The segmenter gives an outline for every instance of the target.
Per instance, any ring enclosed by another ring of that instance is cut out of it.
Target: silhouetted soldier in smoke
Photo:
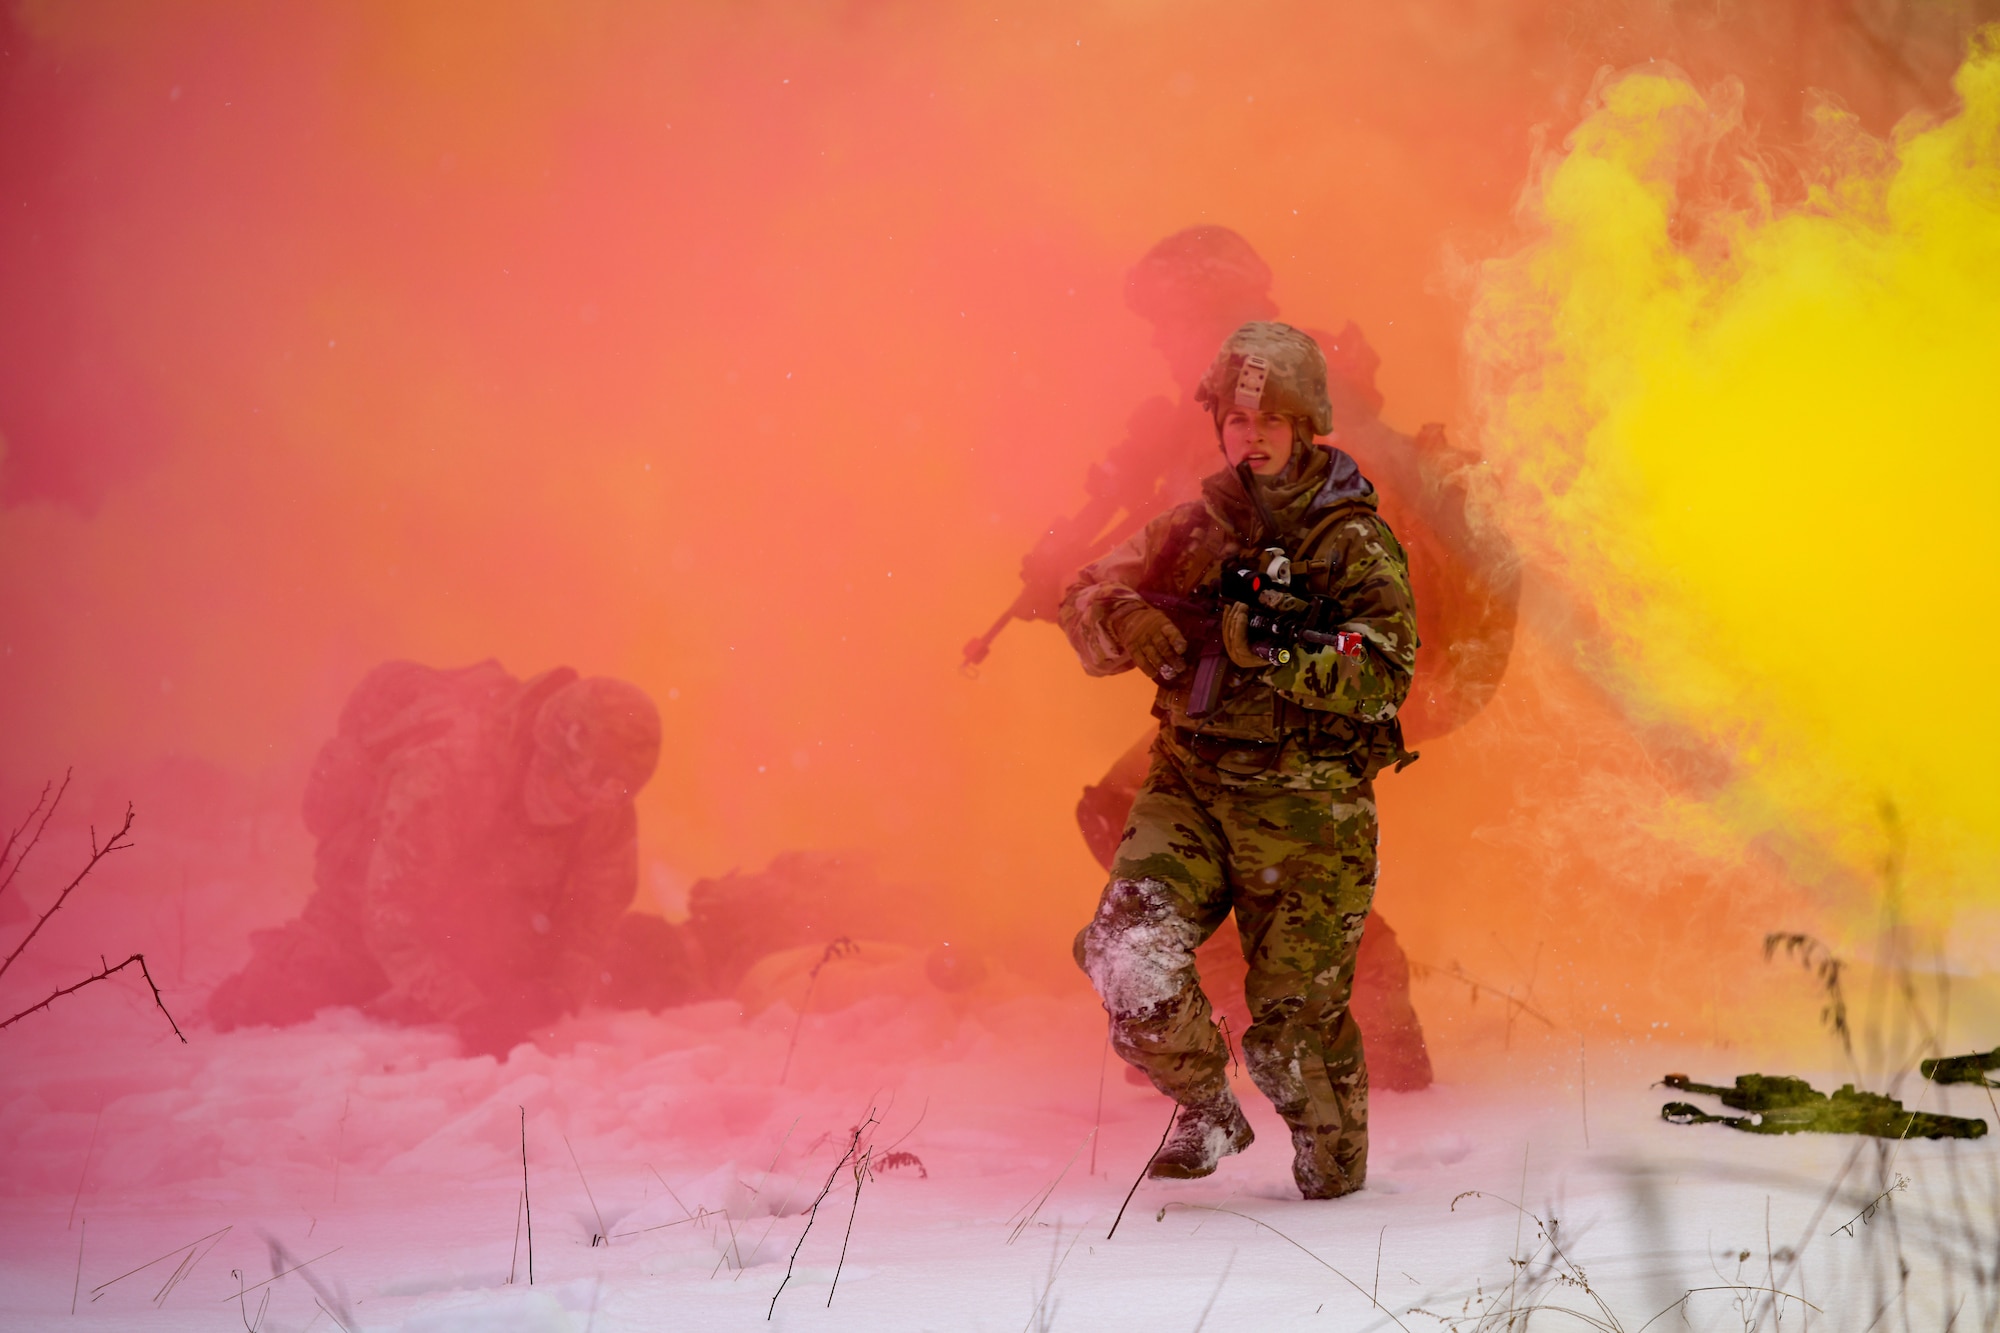
[[[1442,426],[1427,425],[1412,439],[1380,421],[1382,399],[1373,382],[1379,359],[1351,321],[1339,334],[1312,333],[1326,357],[1332,440],[1382,486],[1381,512],[1405,544],[1417,600],[1421,636],[1415,690],[1400,714],[1406,739],[1413,746],[1454,729],[1482,709],[1503,676],[1511,645],[1519,588],[1515,551],[1495,525],[1482,522],[1467,487],[1479,460],[1447,446]],[[1152,340],[1181,391],[1177,402],[1160,395],[1141,404],[1130,417],[1124,439],[1086,475],[1087,502],[1074,516],[1054,521],[1022,563],[1022,592],[987,632],[966,647],[967,663],[982,661],[1009,619],[1054,620],[1063,589],[1081,567],[1139,530],[1152,517],[1199,494],[1199,480],[1215,468],[1215,424],[1193,395],[1218,345],[1243,323],[1275,318],[1270,269],[1240,235],[1222,226],[1198,226],[1167,236],[1127,275],[1126,304],[1152,325]],[[1409,966],[1387,922],[1371,911],[1362,945],[1353,1006],[1369,1039],[1369,1057],[1377,1086],[1398,1090],[1427,1086],[1432,1075],[1419,1021],[1409,1000]],[[1148,764],[1155,733],[1149,729],[1078,802],[1077,819],[1088,846],[1107,871]],[[1224,931],[1202,953],[1203,966],[1224,993],[1234,993],[1244,974]]]
[[[354,1005],[394,1022],[451,1024],[470,1051],[502,1053],[537,1027],[590,1001],[656,1006],[677,1000],[691,973],[666,922],[626,912],[638,888],[635,795],[656,769],[661,739],[658,713],[646,694],[631,684],[559,668],[522,683],[491,661],[453,671],[394,661],[372,670],[343,708],[336,736],[322,748],[307,786],[303,814],[318,842],[313,893],[298,920],[255,934],[250,964],[215,990],[208,1007],[217,1028],[300,1022],[325,1005]]]

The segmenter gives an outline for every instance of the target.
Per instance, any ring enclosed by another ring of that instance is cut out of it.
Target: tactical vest
[[[1403,746],[1400,721],[1377,723],[1302,705],[1281,695],[1265,681],[1263,669],[1244,670],[1223,659],[1224,681],[1214,710],[1198,720],[1187,715],[1193,672],[1184,670],[1173,682],[1159,686],[1152,711],[1164,727],[1174,728],[1182,745],[1213,763],[1219,756],[1267,749],[1273,764],[1287,742],[1296,743],[1312,758],[1342,762],[1359,779],[1371,778],[1385,767],[1414,758]],[[1193,502],[1170,530],[1142,591],[1194,596],[1215,590],[1224,562],[1251,550],[1201,502]],[[1296,566],[1310,566],[1306,586],[1313,594],[1326,595],[1336,572],[1322,561],[1330,536],[1339,523],[1360,513],[1375,517],[1375,507],[1354,497],[1312,512],[1303,540],[1284,543]],[[1406,557],[1393,535],[1384,524],[1380,530],[1398,559]]]

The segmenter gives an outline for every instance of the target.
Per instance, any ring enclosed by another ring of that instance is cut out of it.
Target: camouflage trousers
[[[1211,1101],[1225,1094],[1228,1048],[1197,977],[1195,951],[1234,911],[1249,972],[1244,985],[1252,1023],[1240,1041],[1249,1074],[1292,1129],[1301,1189],[1314,1198],[1358,1188],[1366,1172],[1367,1073],[1359,1028],[1349,1011],[1359,942],[1376,883],[1377,816],[1371,783],[1337,791],[1249,789],[1204,783],[1157,750],[1129,818],[1096,914],[1076,938],[1075,955],[1105,1003],[1114,1049],[1164,1093],[1185,1105]]]

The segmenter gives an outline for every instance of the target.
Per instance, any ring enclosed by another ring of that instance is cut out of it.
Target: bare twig
[[[1844,1231],[1851,1239],[1855,1234],[1855,1229],[1868,1223],[1877,1211],[1895,1192],[1906,1189],[1910,1182],[1907,1178],[1899,1174],[1895,1178],[1894,1183],[1872,1200],[1851,1219],[1827,1234],[1829,1238]]]
[[[788,1260],[787,1271],[767,1310],[767,1322],[773,1317],[777,1300],[792,1276],[796,1258],[809,1234],[819,1206],[829,1194],[840,1171],[855,1155],[867,1130],[878,1122],[872,1107],[864,1122],[851,1130],[849,1142],[841,1157],[835,1163],[820,1191],[808,1211],[806,1224]]]
[[[1172,1106],[1166,1127],[1163,1131],[1160,1142],[1142,1167],[1120,1208],[1111,1228],[1107,1233],[1107,1240],[1113,1238],[1125,1212],[1140,1183],[1164,1147],[1180,1108],[1177,1102]]]
[[[128,849],[132,845],[126,840],[135,818],[135,809],[129,803],[124,820],[119,830],[101,847],[97,845],[93,827],[90,834],[92,853],[85,865],[60,893],[54,903],[42,913],[28,933],[0,965],[0,976],[3,976],[47,922],[65,903],[70,894],[86,878],[103,858],[116,851]]]
[[[73,985],[59,989],[38,1003],[0,1022],[0,1029],[5,1029],[24,1018],[49,1007],[54,1001],[94,983],[106,980],[112,975],[134,964],[138,965],[151,990],[157,1006],[169,1022],[175,1034],[184,1045],[188,1041],[164,1003],[162,994],[150,975],[143,954],[136,953],[117,965],[109,965],[101,958],[101,967],[98,972]]]
[[[826,1304],[830,1308],[844,1264],[845,1255],[848,1249],[863,1185],[870,1177],[870,1158],[874,1149],[869,1148],[855,1161],[853,1172],[855,1183],[855,1193],[849,1221]]]
[[[72,770],[66,770],[61,786],[56,789],[53,800],[49,800],[51,783],[46,782],[34,806],[19,826],[10,832],[4,847],[0,852],[0,866],[6,869],[5,879],[0,879],[0,892],[4,892],[12,883],[21,866],[33,851],[69,784]],[[35,819],[38,813],[42,816],[33,835],[17,857],[12,854],[20,836]]]

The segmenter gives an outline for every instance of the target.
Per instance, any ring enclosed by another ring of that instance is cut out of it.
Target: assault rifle
[[[1828,1096],[1798,1078],[1757,1074],[1739,1075],[1730,1089],[1697,1083],[1682,1074],[1667,1074],[1662,1081],[1672,1089],[1717,1097],[1727,1107],[1749,1113],[1742,1116],[1713,1116],[1686,1102],[1670,1102],[1662,1107],[1662,1118],[1673,1124],[1719,1123],[1746,1132],[1768,1134],[1814,1132],[1859,1134],[1885,1138],[1979,1138],[1989,1130],[1985,1120],[1906,1110],[1898,1099],[1857,1090],[1849,1083]]]
[[[1365,650],[1361,635],[1331,628],[1344,617],[1336,600],[1307,591],[1310,576],[1325,569],[1318,561],[1296,566],[1282,545],[1268,545],[1254,558],[1237,557],[1224,565],[1214,594],[1198,597],[1142,592],[1143,599],[1172,618],[1197,657],[1187,710],[1189,718],[1202,718],[1214,710],[1222,685],[1228,621],[1233,615],[1241,621],[1243,645],[1253,658],[1274,666],[1289,662],[1295,643],[1334,647],[1344,655],[1359,658]],[[1274,541],[1279,528],[1247,462],[1235,467],[1245,495],[1257,513],[1265,541]]]
[[[1142,592],[1145,602],[1166,613],[1187,640],[1195,661],[1187,712],[1192,719],[1211,713],[1218,701],[1227,661],[1223,623],[1231,605],[1242,606],[1246,643],[1252,655],[1270,665],[1289,663],[1295,645],[1329,646],[1349,657],[1360,657],[1365,650],[1362,635],[1332,628],[1343,616],[1335,599],[1308,593],[1303,597],[1292,591],[1293,566],[1281,550],[1271,547],[1262,553],[1263,569],[1253,560],[1237,559],[1225,566],[1216,592],[1202,597]]]
[[[1922,1077],[1939,1084],[1968,1083],[1993,1088],[2000,1086],[1988,1077],[1989,1072],[2000,1068],[2000,1048],[1990,1052],[1976,1052],[1971,1054],[1923,1060],[1918,1068]]]

